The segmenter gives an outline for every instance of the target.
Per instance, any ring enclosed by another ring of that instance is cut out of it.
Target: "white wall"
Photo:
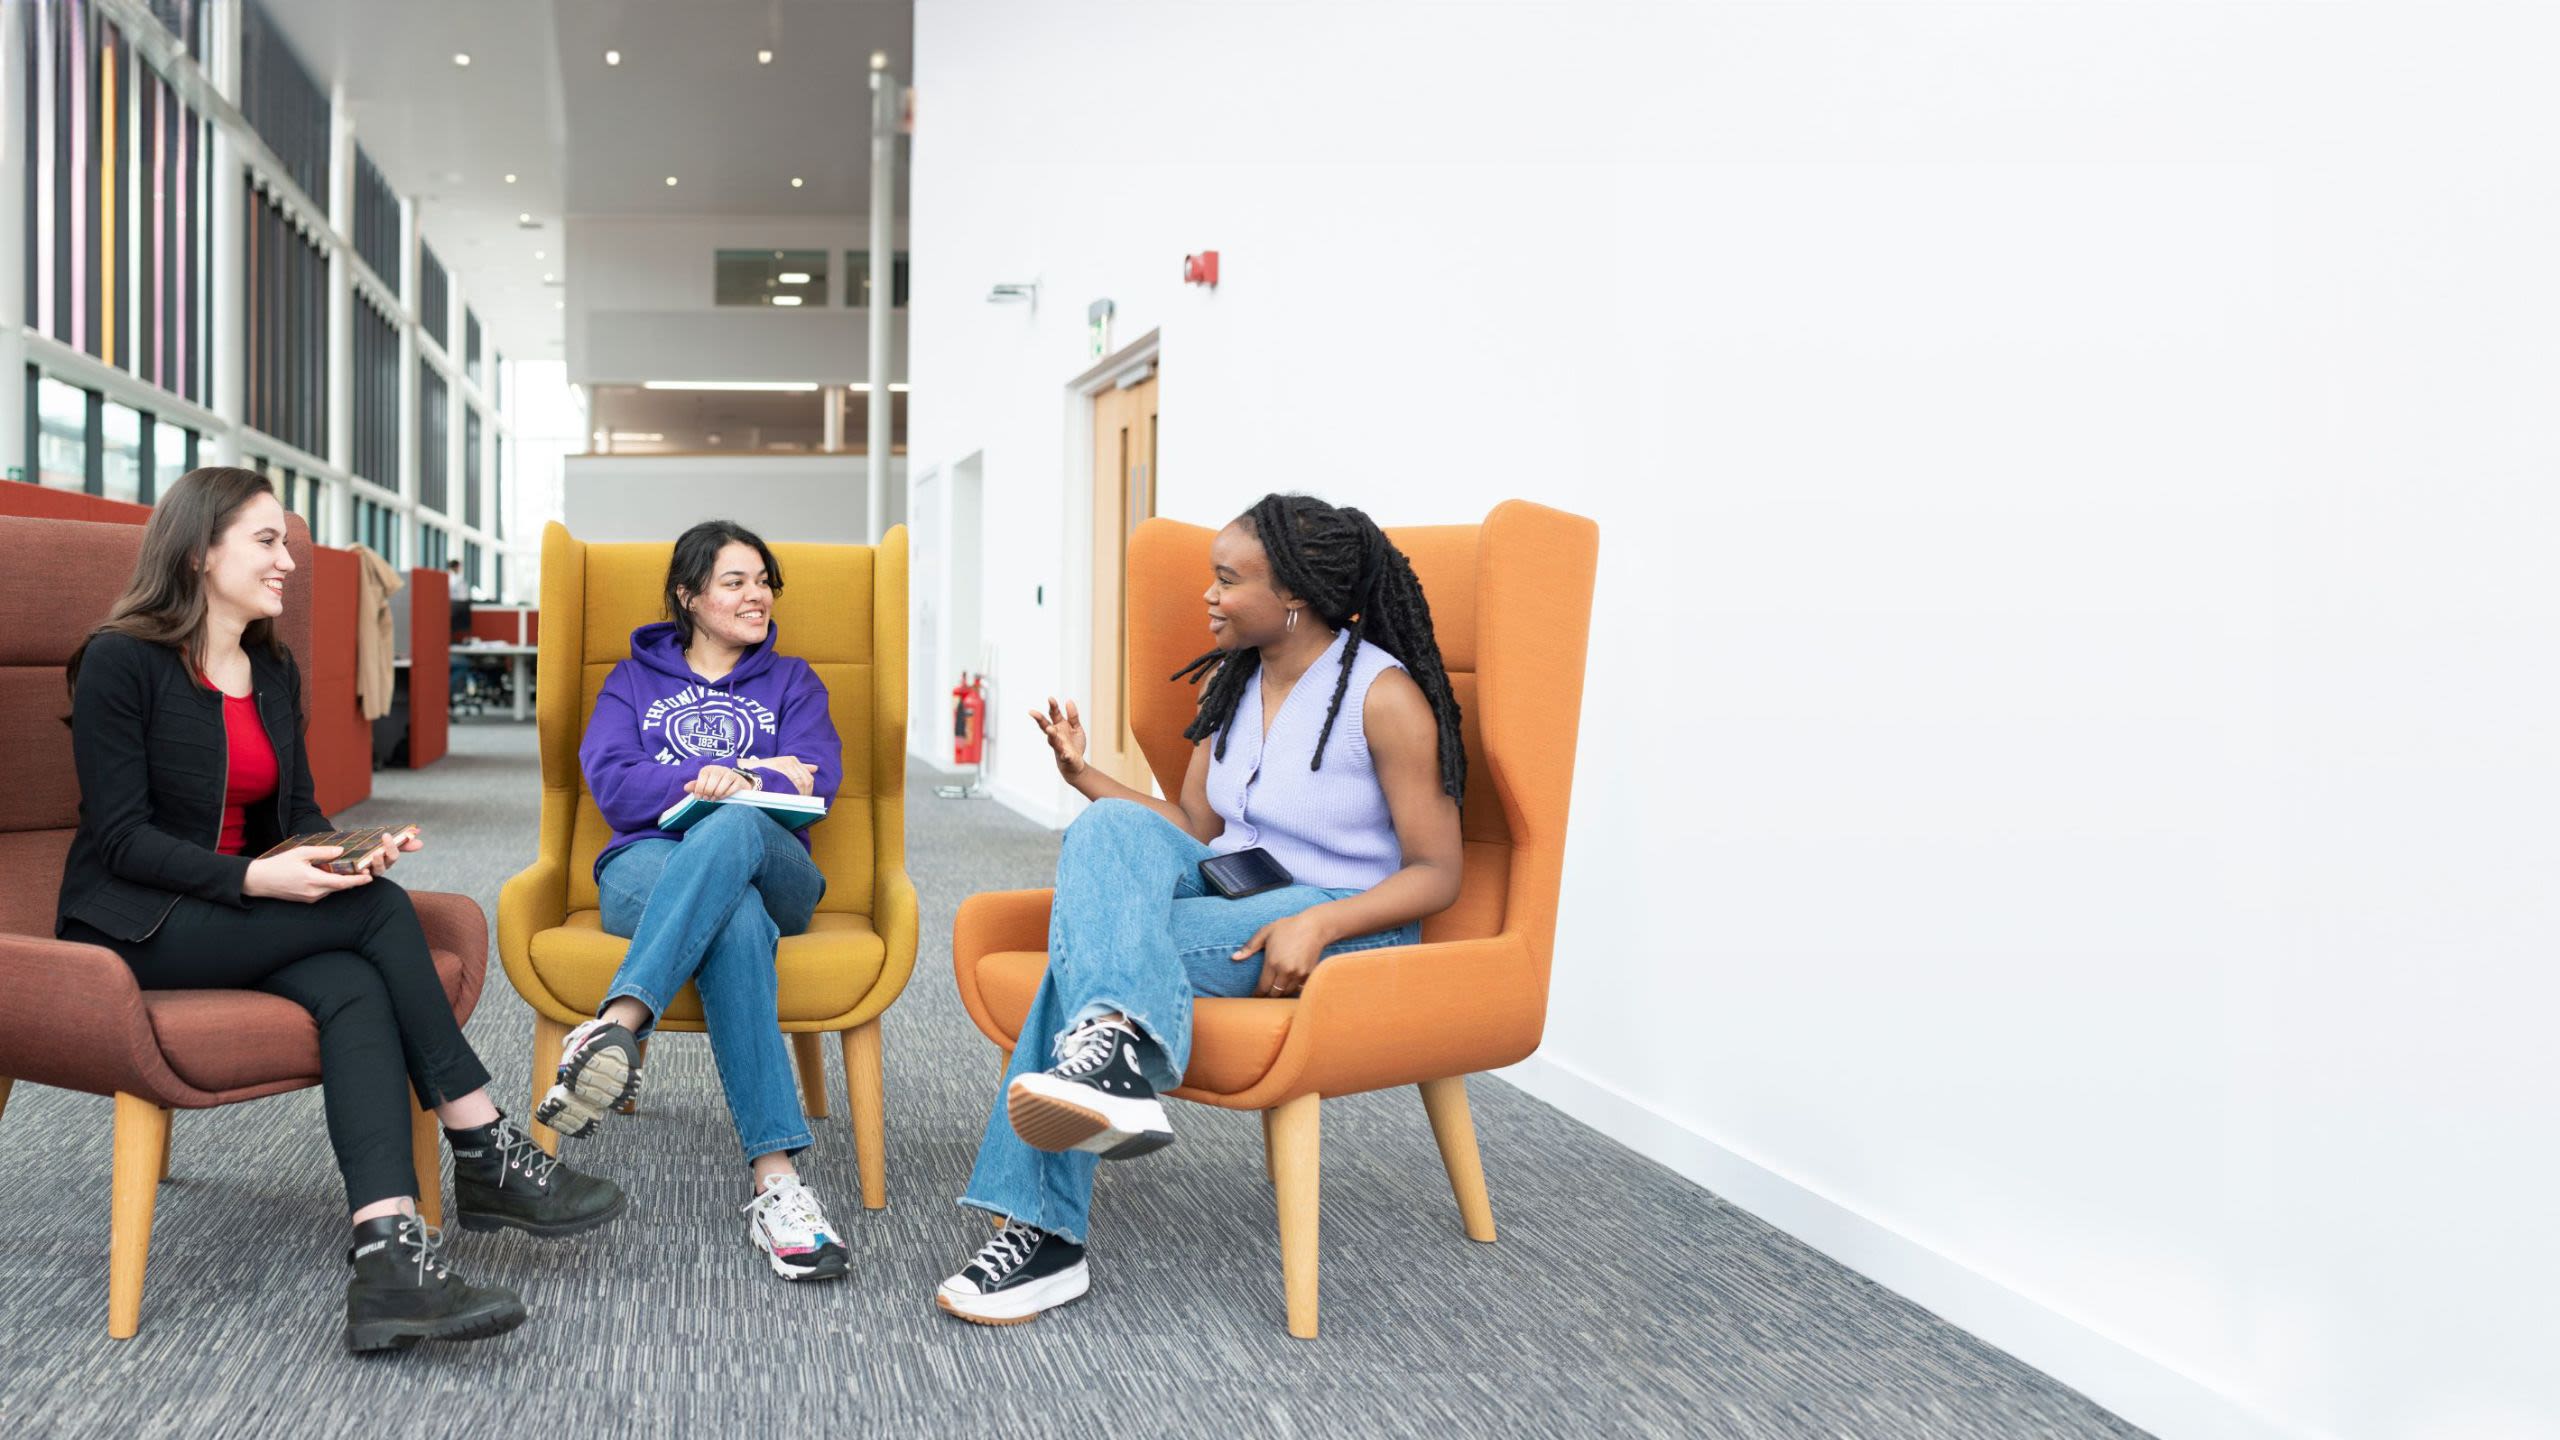
[[[696,455],[660,457],[566,456],[563,522],[573,534],[586,541],[669,541],[693,524],[716,518],[732,520],[774,542],[871,544],[865,519],[867,460],[853,455],[723,457]],[[904,485],[904,460],[891,460],[891,483]]]
[[[2560,1278],[2551,1214],[2560,865],[2554,455],[2560,455],[2560,91],[2545,74],[2560,28],[2550,11],[2488,6],[1464,5],[1403,0],[1281,6],[937,0],[916,14],[914,463],[986,455],[986,633],[1001,655],[999,717],[1069,679],[1068,401],[1088,299],[1115,298],[1123,338],[1163,327],[1162,511],[1214,523],[1271,487],[1306,487],[1398,522],[1467,518],[1514,494],[1595,515],[1604,553],[1550,1028],[1521,1081],[2165,1434],[2522,1435],[2560,1428],[2546,1301]],[[999,794],[1052,821],[1070,813],[1037,745],[998,750]],[[1222,250],[1217,294],[1172,283],[1183,253]],[[1037,278],[1039,310],[984,304],[990,283]]]
[[[844,307],[843,297],[859,288],[844,275],[848,250],[869,250],[868,221],[862,217],[571,217],[565,224],[568,365],[571,378],[581,384],[667,379],[803,380],[868,383],[867,310]],[[793,310],[715,305],[715,262],[721,249],[815,249],[828,255],[827,302]],[[905,315],[893,314],[891,381],[904,380]]]

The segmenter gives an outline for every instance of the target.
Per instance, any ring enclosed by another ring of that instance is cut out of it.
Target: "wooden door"
[[[1089,761],[1131,787],[1152,793],[1155,787],[1130,726],[1127,624],[1123,613],[1128,539],[1138,525],[1154,514],[1157,485],[1158,382],[1151,369],[1147,379],[1133,386],[1102,391],[1094,397],[1093,598],[1093,674],[1085,711],[1090,744]]]

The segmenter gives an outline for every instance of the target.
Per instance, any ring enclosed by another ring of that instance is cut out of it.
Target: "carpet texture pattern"
[[[851,1244],[851,1279],[797,1288],[775,1279],[746,1239],[747,1188],[704,1037],[672,1034],[653,1045],[642,1112],[567,1148],[573,1162],[624,1182],[633,1207],[606,1230],[565,1242],[455,1232],[456,1268],[522,1292],[534,1318],[510,1337],[355,1360],[339,1350],[346,1231],[316,1091],[175,1118],[172,1179],[160,1196],[139,1337],[119,1344],[105,1336],[110,1100],[20,1084],[0,1121],[0,1435],[870,1434],[1335,1436],[1578,1435],[1977,1437],[2140,1435],[2086,1398],[1497,1080],[1477,1080],[1472,1096],[1501,1242],[1466,1240],[1417,1095],[1405,1091],[1327,1101],[1323,1137],[1323,1338],[1299,1343],[1285,1334],[1274,1206],[1255,1117],[1177,1104],[1175,1148],[1104,1172],[1095,1208],[1092,1295],[1029,1326],[981,1330],[937,1313],[931,1292],[991,1231],[956,1207],[1001,1060],[964,1016],[950,976],[950,922],[972,891],[1047,884],[1058,837],[986,800],[937,800],[921,772],[910,786],[910,858],[926,921],[915,981],[886,1018],[890,1209],[860,1208],[839,1057],[828,1046],[832,1105],[803,1168]],[[412,888],[462,891],[493,912],[500,883],[532,857],[536,815],[533,730],[500,721],[456,725],[451,757],[425,772],[388,771],[344,824],[422,822],[431,845],[396,872]],[[492,956],[490,983],[469,1031],[511,1110],[523,1107],[532,1018]]]

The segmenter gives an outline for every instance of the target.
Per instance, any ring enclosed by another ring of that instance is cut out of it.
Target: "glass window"
[[[47,376],[40,380],[38,402],[40,434],[37,450],[38,481],[46,486],[84,492],[87,487],[87,419],[89,391]]]
[[[156,422],[154,434],[152,496],[164,494],[176,480],[193,467],[195,436],[186,428],[164,421]]]
[[[103,403],[101,456],[102,492],[108,498],[139,503],[142,497],[142,439],[143,417],[136,411],[115,401]]]
[[[722,306],[816,307],[826,303],[828,253],[824,251],[780,250],[722,250],[717,253],[715,273],[715,304]]]
[[[870,251],[847,251],[845,305],[852,307],[866,307],[869,303],[870,268]],[[909,301],[909,254],[902,251],[893,253],[893,309],[906,309]]]

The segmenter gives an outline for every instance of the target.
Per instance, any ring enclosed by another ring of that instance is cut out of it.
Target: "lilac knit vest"
[[[1346,628],[1294,684],[1265,735],[1260,672],[1249,681],[1230,719],[1223,759],[1214,754],[1207,778],[1207,799],[1226,827],[1210,848],[1221,854],[1258,845],[1280,860],[1298,883],[1333,889],[1368,889],[1402,868],[1401,850],[1365,738],[1363,707],[1367,689],[1381,672],[1405,667],[1393,656],[1365,641],[1360,647],[1319,769],[1310,769],[1350,636]]]

